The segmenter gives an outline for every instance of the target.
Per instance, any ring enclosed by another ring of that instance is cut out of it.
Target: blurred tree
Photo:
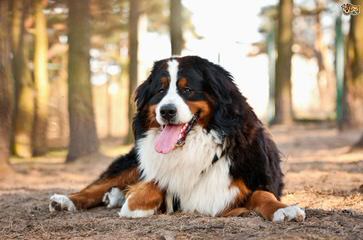
[[[344,93],[343,114],[342,121],[340,124],[341,127],[359,127],[363,126],[363,16],[362,11],[359,15],[355,16],[351,16],[349,33],[347,42],[346,59],[344,82]],[[359,0],[354,0],[351,4],[360,5],[361,1]]]
[[[130,4],[129,15],[129,46],[128,50],[129,58],[129,65],[128,69],[129,73],[129,106],[128,110],[129,128],[127,139],[127,143],[132,143],[133,139],[132,123],[135,111],[135,108],[133,99],[133,95],[136,89],[138,82],[138,38],[140,11],[140,6],[141,2],[138,0],[129,0]]]
[[[32,134],[34,115],[34,89],[33,82],[30,70],[28,66],[29,53],[31,41],[30,36],[25,32],[24,21],[30,6],[30,0],[14,0],[13,3],[12,37],[12,46],[14,58],[13,59],[13,70],[15,82],[15,109],[14,113],[15,123],[13,138],[13,150],[15,155],[22,157],[28,157],[32,156],[33,149],[32,148]]]
[[[35,116],[34,120],[33,143],[33,149],[34,155],[44,155],[47,151],[47,134],[48,112],[49,91],[48,74],[48,55],[47,57],[48,49],[48,44],[47,23],[46,18],[43,11],[47,1],[41,0],[34,0],[35,22],[35,41],[34,64],[34,72],[35,94]]]
[[[11,168],[9,167],[8,162],[10,154],[10,140],[12,125],[13,102],[14,96],[13,85],[13,81],[11,71],[10,45],[9,32],[9,8],[7,0],[0,0],[0,68],[0,176],[10,171]]]
[[[17,88],[21,78],[22,64],[23,50],[22,52],[23,42],[24,24],[25,10],[27,9],[26,2],[28,1],[18,0],[13,0],[12,3],[12,44],[13,62],[12,60],[13,66],[13,75],[15,82],[15,96],[17,96]],[[15,97],[15,101],[17,100]]]
[[[331,13],[329,11],[329,2],[322,0],[315,0],[315,5],[308,1],[297,1],[294,5],[294,12],[293,43],[292,54],[296,55],[300,58],[310,59],[315,58],[318,66],[317,80],[317,84],[319,92],[319,99],[317,99],[320,103],[318,116],[330,119],[335,112],[335,97],[336,93],[333,63],[331,59],[331,52],[332,44],[329,40],[328,34],[332,29],[328,22],[321,20]],[[272,40],[277,40],[272,38],[275,32],[279,15],[278,12],[278,5],[269,5],[262,8],[260,14],[262,21],[258,31],[263,34],[267,40],[254,43],[254,47],[248,55],[253,56],[266,53],[270,55],[274,53],[274,49],[270,48]],[[274,99],[275,95],[273,93],[275,84],[271,84],[271,93]],[[272,57],[269,64],[269,68],[273,67],[274,57]],[[274,113],[273,107],[269,106],[268,109],[272,116]],[[274,69],[273,76],[269,78],[274,80],[276,74]],[[273,100],[268,102],[274,105]]]
[[[292,29],[293,15],[293,0],[280,0],[279,4],[278,17],[277,53],[276,71],[275,84],[275,118],[273,123],[278,124],[288,124],[292,123],[293,119],[292,103],[291,88],[291,63],[292,53],[293,33]]]
[[[69,12],[69,18],[68,22],[69,36],[69,49],[68,72],[68,104],[70,123],[70,136],[69,151],[67,157],[67,161],[73,161],[78,158],[98,151],[99,146],[94,115],[91,84],[90,79],[90,25],[89,0],[68,0]]]
[[[358,150],[363,149],[363,133],[361,137],[353,146],[354,151],[355,150],[358,149],[360,149]]]
[[[92,24],[91,27],[92,35],[100,35],[111,40],[115,40],[113,42],[117,41],[117,38],[119,38],[120,32],[127,32],[127,19],[128,15],[126,10],[128,1],[126,0],[106,0],[108,1],[100,0],[90,0],[90,12]]]
[[[182,30],[183,22],[183,17],[182,19],[183,13],[182,15],[183,7],[181,1],[182,0],[170,0],[170,7],[169,26],[170,32],[171,48],[172,55],[180,55],[184,44],[183,35],[183,28]]]
[[[328,112],[334,112],[335,108],[335,91],[336,93],[335,85],[335,81],[333,67],[329,60],[329,52],[328,45],[324,41],[324,34],[322,22],[322,14],[326,7],[326,2],[322,0],[315,0],[315,8],[312,13],[315,19],[315,29],[314,50],[314,54],[317,60],[318,66],[318,73],[317,80],[319,90],[320,100],[321,109]]]

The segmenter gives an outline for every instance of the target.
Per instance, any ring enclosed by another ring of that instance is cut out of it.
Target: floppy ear
[[[147,80],[145,80],[142,84],[138,86],[135,92],[135,99],[137,111],[138,112],[143,109],[143,108],[147,102],[147,100],[149,96],[149,86],[151,82],[151,73]]]
[[[242,117],[242,110],[243,102],[245,102],[245,98],[241,95],[237,87],[234,83],[230,73],[221,67],[208,61],[206,61],[202,66],[202,72],[204,80],[209,91],[210,92],[215,103],[213,117],[210,123],[210,128],[217,130],[222,137],[227,136],[234,134],[236,129],[241,127]]]
[[[205,66],[202,71],[204,80],[207,80],[208,86],[210,89],[215,98],[219,101],[224,104],[232,104],[232,96],[229,94],[225,94],[230,92],[227,90],[231,91],[238,90],[233,82],[233,79],[229,72],[226,71],[226,70],[219,66],[208,61],[207,66]]]
[[[137,112],[138,112],[143,109],[147,102],[150,97],[151,92],[150,87],[152,79],[152,78],[155,74],[156,71],[160,69],[163,63],[162,60],[154,63],[153,67],[150,74],[146,80],[140,85],[137,88],[135,92],[135,100],[137,108]]]

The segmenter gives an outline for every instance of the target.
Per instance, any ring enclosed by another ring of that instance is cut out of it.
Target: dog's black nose
[[[176,115],[177,111],[177,109],[175,105],[173,104],[165,104],[167,105],[163,105],[160,109],[160,113],[162,118],[168,121],[172,120]]]

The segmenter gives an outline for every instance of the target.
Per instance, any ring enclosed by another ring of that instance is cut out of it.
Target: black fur
[[[102,179],[111,178],[120,175],[123,171],[128,170],[134,168],[138,166],[137,155],[135,148],[132,148],[130,152],[125,155],[119,157],[111,163],[111,164],[101,175],[99,179],[102,180]]]
[[[283,175],[280,166],[280,154],[275,144],[266,132],[262,124],[238,89],[229,73],[221,67],[206,60],[198,57],[188,57],[188,62],[193,62],[192,65],[200,69],[203,79],[208,87],[206,91],[211,93],[215,101],[215,110],[211,121],[208,128],[216,130],[219,134],[227,143],[226,153],[231,160],[232,164],[230,170],[231,176],[235,179],[243,179],[247,186],[252,190],[267,190],[273,193],[280,198],[283,185],[282,179]]]
[[[234,180],[242,179],[250,190],[266,190],[272,192],[279,198],[281,194],[283,186],[282,180],[283,176],[280,167],[280,154],[275,144],[266,132],[262,124],[238,89],[229,73],[221,67],[197,56],[189,56],[175,59],[179,62],[179,75],[187,78],[189,83],[195,91],[184,98],[192,101],[195,100],[207,99],[211,102],[213,110],[212,116],[207,126],[207,131],[213,130],[217,131],[219,135],[226,143],[227,147],[224,152],[231,160],[230,174]],[[136,92],[137,113],[134,119],[133,127],[136,140],[141,138],[148,129],[147,120],[149,105],[158,103],[163,98],[163,93],[159,90],[161,86],[160,79],[163,76],[168,76],[166,69],[169,58],[155,63],[150,75],[146,81],[139,86]],[[114,176],[131,166],[137,165],[137,156],[134,148],[130,153],[114,162],[102,176]]]

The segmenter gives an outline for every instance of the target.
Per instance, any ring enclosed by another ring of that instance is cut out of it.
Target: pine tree
[[[280,0],[279,4],[278,23],[277,49],[278,53],[276,65],[275,80],[275,116],[274,123],[279,124],[288,124],[292,123],[293,119],[292,103],[291,88],[291,63],[292,53],[293,33],[292,29],[293,15],[293,0]]]
[[[169,23],[170,35],[172,55],[180,55],[183,47],[183,28],[182,30],[183,20],[182,15],[183,7],[181,1],[182,0],[170,0],[170,10]]]
[[[344,82],[344,93],[343,114],[343,118],[341,124],[340,122],[341,127],[363,127],[363,29],[363,16],[362,11],[359,15],[355,16],[351,16],[349,33],[347,43],[346,60]],[[362,2],[358,0],[352,2],[352,4],[358,5]]]
[[[45,6],[46,1],[42,0],[34,0],[35,20],[35,42],[34,65],[34,74],[35,96],[35,116],[34,120],[33,143],[33,147],[34,155],[44,155],[47,151],[47,136],[48,114],[49,91],[48,72],[47,66],[48,64],[48,44],[47,23],[46,18],[43,11]]]
[[[127,143],[132,143],[133,139],[132,123],[135,112],[135,109],[133,95],[136,89],[138,82],[138,38],[140,10],[140,0],[129,0],[130,5],[129,16],[129,69],[128,67],[129,73],[129,105],[128,109],[129,129],[127,139]]]
[[[68,71],[68,103],[70,127],[70,136],[69,151],[67,157],[67,161],[73,161],[78,158],[98,151],[99,147],[93,107],[92,90],[90,79],[90,57],[89,53],[90,47],[90,25],[89,0],[68,0],[69,12],[69,19],[68,23],[69,33],[69,48]]]
[[[29,55],[31,40],[29,35],[25,32],[24,23],[29,7],[30,1],[26,0],[14,0],[13,3],[12,37],[12,46],[14,58],[13,59],[13,72],[15,83],[15,106],[14,115],[15,122],[13,140],[13,150],[15,155],[22,157],[28,157],[32,156],[32,134],[34,115],[34,89],[33,82],[30,70],[28,66]]]
[[[9,11],[8,0],[0,0],[0,68],[0,176],[1,176],[10,171],[9,163],[10,151],[10,140],[12,125],[13,102],[14,96],[13,85],[13,81],[11,71],[10,46],[8,15]]]

